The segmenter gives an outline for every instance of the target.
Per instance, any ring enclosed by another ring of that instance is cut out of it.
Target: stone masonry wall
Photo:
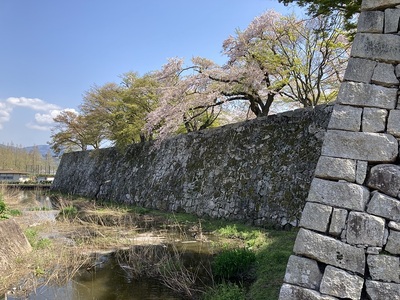
[[[234,220],[240,220],[259,225],[285,225],[289,223],[297,225],[305,202],[316,164],[320,155],[322,142],[333,106],[323,106],[314,109],[301,109],[276,115],[185,135],[181,135],[163,142],[158,149],[153,149],[151,143],[135,144],[122,153],[112,148],[95,151],[79,152],[64,154],[51,189],[69,194],[138,205],[144,207],[179,212],[186,212],[204,216]]]
[[[358,26],[358,31],[353,44],[350,61],[333,111],[309,193],[300,223],[300,229],[294,247],[294,255],[290,256],[279,300],[314,300],[355,299],[386,300],[400,299],[400,170],[398,153],[400,134],[400,106],[398,102],[400,70],[400,1],[386,0],[364,0]]]

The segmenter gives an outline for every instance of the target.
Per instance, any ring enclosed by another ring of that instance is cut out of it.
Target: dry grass
[[[137,246],[129,248],[129,250],[122,250],[115,253],[117,261],[124,270],[129,278],[136,279],[146,277],[156,278],[165,286],[188,299],[198,299],[204,293],[208,286],[213,280],[210,264],[206,264],[200,261],[194,262],[189,266],[185,262],[184,253],[177,248],[175,244],[171,244],[167,247],[162,245],[144,246]]]

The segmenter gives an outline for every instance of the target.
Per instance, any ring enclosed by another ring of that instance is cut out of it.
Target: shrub
[[[227,250],[223,251],[216,256],[213,261],[212,266],[213,273],[217,278],[230,279],[239,278],[243,278],[245,274],[249,271],[255,262],[256,258],[255,253],[247,249],[243,248],[241,249],[237,249]]]
[[[72,218],[76,217],[76,216],[78,212],[77,208],[71,205],[64,208],[60,211],[59,215],[63,216],[65,218]]]
[[[233,283],[223,283],[218,285],[213,289],[212,289],[205,294],[203,299],[206,300],[245,300],[245,292],[243,288]]]
[[[257,249],[263,246],[266,242],[266,238],[265,233],[257,229],[249,229],[248,227],[244,226],[241,228],[235,224],[233,225],[228,225],[217,230],[216,233],[223,237],[232,238],[236,238],[245,241],[247,248],[253,249]]]
[[[1,193],[0,194],[0,215],[1,215],[5,212],[6,208],[6,205],[3,199],[3,197]]]
[[[48,248],[51,244],[51,240],[47,238],[40,238],[36,229],[30,228],[29,228],[24,231],[25,235],[32,247],[32,248],[37,249],[43,249]]]

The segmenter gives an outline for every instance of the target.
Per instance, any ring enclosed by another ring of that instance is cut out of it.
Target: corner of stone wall
[[[400,134],[400,106],[398,102],[400,70],[400,1],[364,0],[350,59],[330,120],[321,153],[300,223],[300,228],[294,247],[294,254],[290,257],[279,300],[379,299],[400,299],[400,199],[400,170],[398,153]]]

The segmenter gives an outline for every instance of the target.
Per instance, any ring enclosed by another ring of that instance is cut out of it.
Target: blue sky
[[[46,144],[50,139],[50,129],[52,125],[52,118],[63,109],[78,109],[85,91],[95,84],[100,85],[110,82],[119,82],[119,75],[129,71],[135,71],[141,74],[159,69],[171,57],[183,57],[188,60],[193,56],[202,56],[213,60],[218,63],[223,63],[225,59],[221,56],[222,42],[238,28],[245,29],[252,19],[270,8],[285,14],[293,12],[294,7],[285,7],[276,1],[268,0],[208,0],[198,1],[176,0],[163,1],[159,0],[70,0],[66,1],[44,0],[0,0],[0,144],[12,143],[23,146]]]

